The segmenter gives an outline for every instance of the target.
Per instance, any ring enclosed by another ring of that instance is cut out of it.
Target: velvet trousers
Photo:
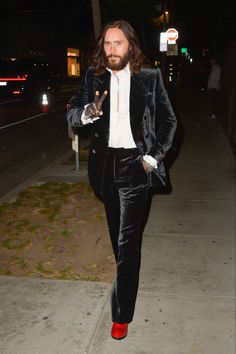
[[[133,318],[138,288],[141,257],[141,250],[142,236],[144,225],[144,219],[147,202],[149,185],[148,180],[148,176],[143,167],[142,162],[142,157],[138,149],[109,148],[107,154],[104,177],[103,190],[103,196],[108,226],[116,263],[116,274],[111,294],[111,305],[112,321],[118,323],[127,323],[131,322]]]

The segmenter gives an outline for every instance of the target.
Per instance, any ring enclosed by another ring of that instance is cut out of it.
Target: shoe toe
[[[117,323],[113,323],[111,333],[112,338],[118,340],[120,340],[126,337],[128,332],[128,325],[127,323],[121,324]]]

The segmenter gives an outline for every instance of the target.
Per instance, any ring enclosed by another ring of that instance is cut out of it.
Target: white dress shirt
[[[130,70],[128,64],[124,69],[119,71],[115,73],[112,70],[108,69],[111,74],[110,91],[110,125],[109,144],[108,142],[109,147],[118,148],[136,148],[136,144],[135,144],[131,130],[130,121],[129,99],[130,95]]]
[[[214,89],[219,90],[220,88],[220,84],[221,68],[218,64],[214,64],[211,69],[208,80],[207,84],[207,88],[210,89]]]

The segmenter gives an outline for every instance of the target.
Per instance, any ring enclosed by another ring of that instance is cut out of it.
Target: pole
[[[99,0],[91,0],[92,10],[93,17],[94,33],[95,39],[97,39],[99,35],[101,28],[101,18],[100,5]]]
[[[74,153],[77,155],[75,155],[76,163],[75,171],[79,171],[79,152]]]
[[[161,68],[163,79],[164,84],[166,84],[166,52],[162,52],[161,57]],[[163,32],[166,32],[167,27],[166,20],[166,13],[167,9],[166,0],[163,0],[162,3],[162,8],[164,19],[163,17],[163,22],[162,29],[163,27]]]
[[[79,163],[79,137],[78,132],[76,135],[75,133],[72,139],[72,150],[76,151],[75,152],[75,168],[74,172],[79,171],[80,164]]]

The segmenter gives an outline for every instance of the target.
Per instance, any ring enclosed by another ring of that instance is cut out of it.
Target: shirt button
[[[95,154],[96,154],[96,150],[94,149],[92,149],[92,153]]]
[[[97,139],[98,135],[99,137],[98,133],[94,133],[94,135]]]

